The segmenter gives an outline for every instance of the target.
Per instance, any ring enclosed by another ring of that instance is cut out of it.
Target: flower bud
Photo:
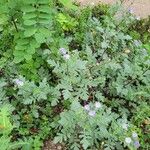
[[[130,137],[126,137],[125,139],[125,143],[130,144],[132,141]]]

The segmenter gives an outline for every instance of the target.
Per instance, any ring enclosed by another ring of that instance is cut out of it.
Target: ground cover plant
[[[0,3],[0,107],[0,149],[5,150],[13,149],[34,150],[41,150],[45,141],[50,140],[61,145],[65,149],[82,150],[95,150],[128,149],[133,150],[150,148],[150,85],[150,52],[149,29],[148,23],[135,17],[130,11],[123,9],[120,2],[111,7],[106,5],[102,5],[94,7],[88,7],[82,8],[68,0],[60,0],[56,1],[52,0],[1,0]]]

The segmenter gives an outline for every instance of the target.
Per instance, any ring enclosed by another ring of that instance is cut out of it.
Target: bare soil
[[[148,17],[149,15],[150,17],[150,0],[125,0],[124,5],[125,7],[130,8],[132,9],[134,14],[139,17],[144,18]],[[80,3],[82,4],[80,5],[96,5],[98,3],[103,3],[112,4],[116,2],[118,0],[75,0]]]
[[[44,146],[42,150],[66,150],[65,146],[62,144],[53,144],[55,143],[51,140],[47,140],[44,144]]]

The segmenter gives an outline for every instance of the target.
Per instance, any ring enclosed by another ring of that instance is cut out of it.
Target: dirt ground
[[[139,17],[144,18],[145,18],[150,15],[150,0],[125,0],[124,6],[128,8],[131,8],[132,9],[134,14]],[[78,0],[76,1],[81,3],[81,5],[96,5],[98,3],[106,3],[111,4],[116,2],[118,0]]]

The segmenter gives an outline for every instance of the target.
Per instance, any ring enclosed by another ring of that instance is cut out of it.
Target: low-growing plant
[[[1,150],[10,150],[19,148],[24,147],[30,143],[22,141],[20,141],[22,140],[13,142],[11,141],[11,137],[10,135],[13,128],[14,128],[10,121],[10,114],[12,110],[12,109],[10,105],[4,104],[5,105],[1,105],[0,112],[0,130],[1,128],[0,135],[0,144]]]
[[[110,149],[116,147],[115,145],[118,144],[118,149],[119,147],[124,148],[118,143],[122,141],[118,141],[124,138],[126,130],[125,131],[122,127],[125,122],[125,120],[119,120],[118,122],[116,121],[119,116],[111,111],[111,109],[103,105],[99,102],[92,103],[88,104],[83,107],[79,102],[74,100],[71,105],[70,107],[71,107],[69,111],[65,111],[60,114],[60,120],[58,121],[60,125],[59,125],[61,132],[57,134],[57,137],[55,138],[55,142],[61,142],[65,141],[70,147],[70,149],[73,149],[78,150],[83,148],[84,149],[96,149],[102,147],[100,148]],[[115,130],[115,133],[112,132]]]
[[[23,150],[29,149],[40,150],[44,145],[43,141],[49,138],[55,141],[64,143],[66,148],[77,150],[81,149],[90,150],[96,150],[103,149],[107,150],[114,149],[127,149],[135,150],[139,148],[144,149],[149,148],[149,117],[150,77],[150,60],[149,41],[141,38],[143,33],[139,32],[140,37],[136,37],[135,32],[134,25],[138,20],[129,12],[124,13],[120,3],[111,7],[104,5],[81,8],[69,0],[9,0],[11,1],[1,0],[0,5],[0,96],[0,128],[4,128],[3,120],[7,122],[7,127],[11,127],[6,134],[0,132],[0,136],[4,149],[13,149],[13,144],[16,144],[14,149],[22,147]],[[14,109],[8,114],[9,109],[10,104]],[[144,34],[148,33],[145,29]],[[7,144],[3,144],[6,140]]]

